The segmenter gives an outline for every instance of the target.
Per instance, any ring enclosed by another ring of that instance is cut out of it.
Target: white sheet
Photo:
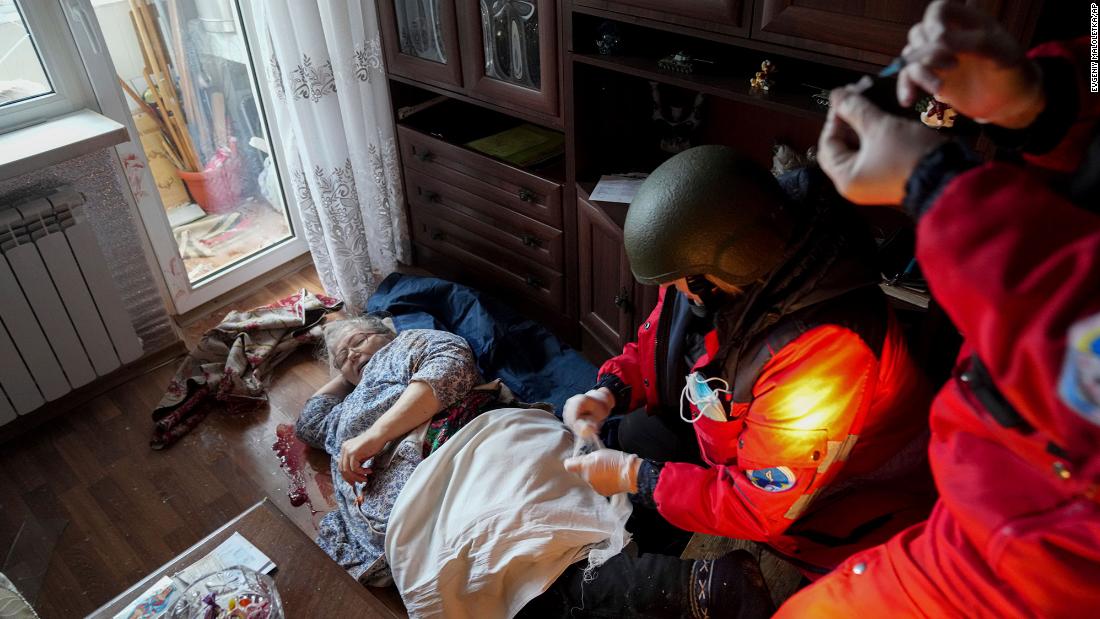
[[[555,416],[541,410],[502,409],[481,415],[418,466],[400,494],[389,521],[385,549],[395,581],[411,617],[485,618],[512,617],[528,602],[547,588],[571,563],[588,558],[596,565],[620,552],[630,538],[623,527],[632,509],[624,494],[612,502],[594,492],[582,479],[564,470],[562,461],[573,452],[573,436]]]

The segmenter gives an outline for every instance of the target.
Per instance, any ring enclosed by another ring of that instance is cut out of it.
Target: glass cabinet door
[[[403,54],[442,64],[447,64],[447,52],[445,48],[439,0],[405,0],[394,3],[399,52]]]
[[[455,0],[380,0],[378,5],[388,70],[393,74],[451,88],[462,86],[462,71],[455,25]]]
[[[553,116],[558,116],[556,7],[553,0],[463,0],[463,34],[471,39],[464,42],[466,77],[466,86],[471,92],[500,105],[524,108]]]
[[[536,3],[524,0],[479,0],[483,55],[485,76],[535,90],[539,90],[541,83],[539,49],[539,15]]]

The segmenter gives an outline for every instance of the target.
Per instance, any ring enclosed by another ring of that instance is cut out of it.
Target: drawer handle
[[[532,275],[526,275],[525,280],[527,285],[533,288],[541,288],[543,284],[538,278]]]
[[[541,240],[537,237],[533,235],[529,234],[523,234],[522,239],[523,245],[527,247],[537,248],[541,248],[542,246]]]
[[[434,154],[429,151],[420,151],[416,152],[414,156],[421,162],[428,162],[434,159]]]
[[[432,240],[439,241],[446,240],[447,236],[444,232],[436,230],[432,232],[431,237]]]
[[[425,198],[430,202],[437,203],[441,202],[441,197],[437,192],[431,191],[425,191],[424,194]]]
[[[630,304],[630,299],[627,292],[625,288],[624,288],[614,297],[613,301],[614,305],[625,311],[627,310]]]
[[[531,203],[535,201],[535,194],[530,190],[525,188],[521,188],[518,192],[518,196],[521,201]]]

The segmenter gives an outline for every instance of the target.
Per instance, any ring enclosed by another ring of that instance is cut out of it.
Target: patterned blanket
[[[154,425],[151,447],[156,450],[168,447],[200,423],[209,412],[210,399],[233,406],[267,399],[265,389],[273,368],[299,346],[315,344],[321,338],[321,327],[326,315],[342,309],[342,302],[322,295],[315,295],[303,289],[297,293],[270,305],[245,311],[231,311],[220,324],[206,332],[197,346],[180,365],[164,396],[152,413]]]

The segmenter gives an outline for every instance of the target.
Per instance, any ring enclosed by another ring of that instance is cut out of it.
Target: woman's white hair
[[[377,333],[395,337],[396,333],[391,325],[391,321],[378,316],[370,315],[364,315],[332,322],[326,325],[323,331],[324,348],[321,352],[322,356],[331,367],[335,347],[343,337],[352,332]]]

